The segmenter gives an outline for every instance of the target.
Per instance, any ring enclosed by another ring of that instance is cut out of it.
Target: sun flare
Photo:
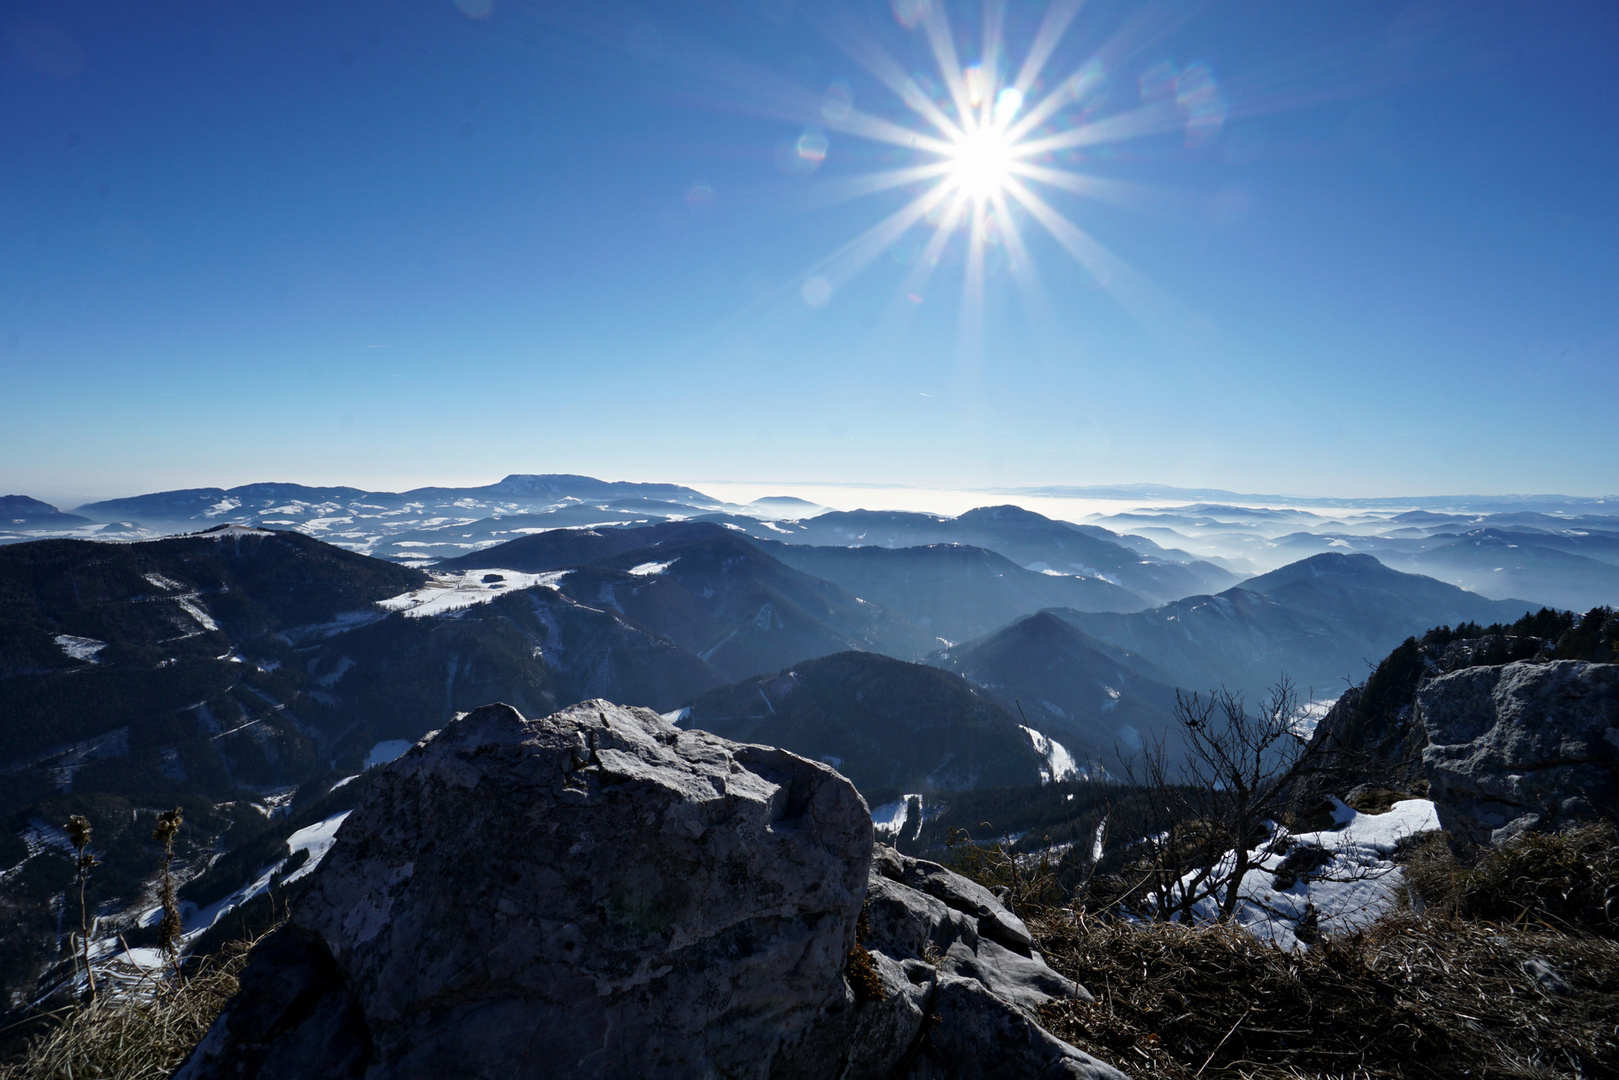
[[[1048,72],[1083,0],[1048,0],[1037,28],[1015,51],[1003,24],[1007,6],[999,0],[985,0],[983,28],[970,63],[961,53],[961,40],[939,0],[889,0],[897,21],[922,39],[933,60],[933,76],[907,67],[856,20],[827,16],[819,27],[903,104],[905,111],[856,107],[853,87],[837,79],[811,108],[812,121],[795,144],[783,144],[783,171],[806,176],[828,161],[828,146],[845,136],[890,146],[890,164],[843,178],[821,190],[828,203],[908,190],[909,200],[801,272],[795,281],[807,306],[820,308],[884,253],[906,269],[892,310],[905,313],[926,302],[938,268],[961,266],[961,320],[968,341],[978,333],[987,279],[1002,273],[1036,306],[1043,304],[1041,277],[1027,239],[1042,231],[1136,318],[1156,326],[1185,322],[1168,297],[1065,214],[1057,201],[1076,198],[1146,208],[1157,197],[1152,189],[1105,174],[1114,143],[1178,132],[1191,148],[1217,140],[1228,111],[1224,97],[1206,63],[1153,65],[1138,78],[1141,103],[1115,104],[1106,52],[1085,57],[1065,72]]]

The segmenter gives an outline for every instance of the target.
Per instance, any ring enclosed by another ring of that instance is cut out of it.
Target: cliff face
[[[1619,664],[1549,659],[1550,643],[1537,638],[1491,635],[1428,646],[1409,640],[1382,662],[1365,684],[1346,693],[1318,726],[1310,747],[1316,771],[1302,785],[1306,798],[1365,782],[1427,793],[1436,802],[1444,827],[1465,844],[1498,842],[1530,828],[1555,828],[1567,822],[1619,816]]]
[[[982,888],[941,867],[876,849],[868,809],[851,784],[829,768],[782,751],[674,728],[653,713],[595,700],[533,722],[503,704],[482,708],[428,738],[388,768],[345,824],[287,925],[255,952],[233,1000],[176,1077],[203,1078],[614,1077],[839,1078],[987,1074],[1116,1078],[1122,1075],[1049,1035],[1033,1018],[1037,1005],[1087,992],[1046,967],[1023,924]]]
[[[1427,737],[1420,759],[1443,825],[1458,837],[1471,842],[1498,842],[1523,831],[1619,813],[1619,665],[1557,660],[1549,663],[1522,662],[1464,669],[1432,679],[1416,692],[1415,720]]]

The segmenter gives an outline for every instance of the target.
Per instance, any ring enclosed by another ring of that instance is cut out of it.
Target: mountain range
[[[624,523],[529,531],[439,560],[380,557],[310,535],[323,529],[218,523],[207,531],[128,543],[43,538],[0,546],[0,856],[0,912],[16,930],[0,933],[0,977],[21,987],[54,948],[49,901],[67,864],[56,823],[68,812],[139,819],[140,807],[184,805],[189,825],[182,861],[195,905],[219,902],[274,862],[290,831],[330,813],[372,765],[463,711],[500,699],[536,716],[593,696],[652,708],[730,737],[765,741],[835,763],[877,804],[911,795],[1119,774],[1121,752],[1173,732],[1174,688],[1256,690],[1282,671],[1317,690],[1433,624],[1514,619],[1529,605],[1488,600],[1430,578],[1397,572],[1364,555],[1318,555],[1216,592],[1155,601],[1165,588],[1231,579],[1226,570],[1152,543],[996,506],[954,517],[859,512],[769,520],[783,505],[698,511],[699,494],[665,485],[602,485],[584,478],[511,478],[463,513],[548,522],[621,504]],[[466,489],[421,489],[386,503],[350,489],[300,489],[401,519],[454,506]],[[232,499],[273,521],[289,492],[251,488],[183,493],[157,504],[205,516]],[[98,883],[95,902],[111,913],[140,900],[143,880],[133,868]],[[34,500],[9,499],[11,518],[80,533],[96,529]]]
[[[830,511],[805,499],[774,495],[735,505],[680,484],[610,482],[568,474],[513,474],[493,484],[390,492],[272,483],[161,492],[87,504],[70,513],[20,494],[0,500],[0,544],[50,536],[136,540],[232,523],[301,531],[366,554],[418,563],[458,556],[549,529],[703,520],[731,526],[756,539],[825,547],[965,545],[996,552],[1027,570],[1099,580],[1137,595],[1145,607],[1220,592],[1247,577],[1319,553],[1365,553],[1396,569],[1433,576],[1493,599],[1520,597],[1577,610],[1619,601],[1619,499],[1558,496],[1455,496],[1360,499],[1242,494],[1215,489],[1182,489],[1154,485],[1021,489],[1012,494],[1028,499],[1106,499],[1116,506],[1081,523],[1059,521],[1013,505],[988,505],[957,516],[878,510]],[[1119,500],[1139,500],[1143,505],[1118,507]]]
[[[1487,599],[1434,579],[1392,570],[1367,555],[1322,554],[1307,558],[1214,595],[1192,596],[1142,612],[1122,614],[1062,610],[1055,613],[1093,638],[1151,660],[1177,686],[1204,691],[1221,685],[1244,692],[1253,700],[1285,673],[1304,694],[1332,698],[1339,688],[1360,681],[1373,658],[1381,657],[1406,637],[1442,624],[1510,622],[1540,606],[1526,601]]]

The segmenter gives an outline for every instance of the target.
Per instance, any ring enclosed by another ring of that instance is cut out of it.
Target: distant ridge
[[[23,495],[0,496],[0,524],[24,528],[68,528],[92,524],[90,519],[77,515],[63,512],[51,504]]]
[[[675,484],[608,481],[572,474],[510,474],[494,484],[466,487],[422,487],[400,492],[372,491],[350,487],[315,487],[292,483],[262,482],[227,488],[212,487],[174,490],[86,504],[77,509],[97,519],[128,516],[157,521],[173,521],[201,515],[215,517],[239,512],[250,514],[291,500],[318,503],[364,499],[390,507],[425,500],[500,498],[557,502],[569,499],[658,499],[719,508],[721,502],[690,488]]]
[[[1619,516],[1619,495],[1587,497],[1550,494],[1465,495],[1344,498],[1280,494],[1239,493],[1223,489],[1187,488],[1156,484],[1125,484],[1117,485],[1066,486],[1062,485],[1000,489],[1006,494],[1072,498],[1121,499],[1159,499],[1193,502],[1244,502],[1367,509],[1410,507],[1425,510],[1446,510],[1469,513],[1498,513],[1529,510],[1597,513],[1606,516]]]
[[[1390,569],[1369,555],[1328,554],[1303,559],[1215,595],[1194,596],[1132,614],[1055,612],[1094,638],[1152,660],[1183,689],[1207,690],[1222,684],[1247,692],[1251,700],[1285,672],[1306,693],[1329,697],[1363,677],[1369,659],[1385,655],[1405,638],[1443,624],[1509,622],[1540,606],[1529,601],[1491,600],[1432,578]]]

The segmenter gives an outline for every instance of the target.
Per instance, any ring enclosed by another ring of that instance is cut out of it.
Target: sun
[[[949,164],[949,181],[964,195],[977,201],[991,200],[1002,194],[1013,175],[1017,156],[1015,143],[999,125],[991,125],[964,131],[954,140],[945,156]]]

